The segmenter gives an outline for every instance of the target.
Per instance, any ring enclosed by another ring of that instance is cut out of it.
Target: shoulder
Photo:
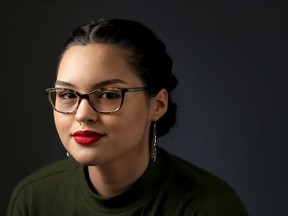
[[[201,215],[247,215],[245,208],[238,196],[235,192],[225,181],[203,169],[202,169],[195,165],[176,156],[166,153],[169,175],[168,186],[174,194],[173,193],[174,198],[178,196],[182,206],[186,206],[182,210],[181,215],[193,215],[192,213],[198,212]]]
[[[60,185],[65,185],[65,182],[69,180],[69,176],[73,176],[73,174],[77,169],[80,165],[77,164],[74,160],[64,159],[50,164],[38,170],[21,180],[16,186],[12,194],[11,199],[14,200],[20,197],[25,197],[29,194],[39,193],[51,190],[53,186],[56,187]]]
[[[45,179],[50,179],[50,180],[58,176],[64,175],[76,169],[77,165],[78,166],[76,162],[73,161],[68,159],[64,159],[64,160],[57,161],[50,164],[34,172],[19,182],[17,186],[19,188],[25,187],[25,185],[28,185],[34,182],[38,182],[45,181]]]
[[[9,204],[8,209],[8,215],[27,215],[27,212],[32,215],[34,211],[37,212],[41,207],[45,208],[46,205],[49,205],[56,209],[59,204],[60,206],[61,201],[65,199],[66,194],[65,193],[72,190],[77,183],[77,174],[81,168],[79,164],[73,160],[65,159],[51,164],[44,167],[28,176],[19,182],[12,193]]]
[[[169,162],[170,171],[173,175],[173,176],[179,180],[183,181],[183,183],[193,184],[195,186],[205,189],[215,188],[215,185],[224,187],[228,186],[223,180],[209,172],[189,162],[178,157],[173,155],[167,154],[168,164]]]

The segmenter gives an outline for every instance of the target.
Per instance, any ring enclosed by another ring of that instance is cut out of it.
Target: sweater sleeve
[[[201,216],[248,216],[247,211],[242,202],[236,193],[226,182],[210,173],[194,165],[187,162],[182,159],[175,157],[170,157],[170,178],[169,178],[171,182],[169,186],[171,188],[175,187],[175,182],[181,182],[181,184],[178,184],[178,189],[182,187],[181,191],[183,191],[181,199],[182,200],[181,209],[181,215],[188,216],[194,215]]]
[[[62,181],[66,178],[62,176],[65,174],[66,168],[69,162],[68,160],[63,160],[58,162],[51,164],[36,171],[20,181],[12,192],[7,210],[7,216],[25,216],[40,215],[36,212],[41,209],[41,206],[48,206],[49,212],[53,211],[54,204],[57,200],[61,203],[61,199],[60,195],[56,196],[57,192],[64,190],[66,184]],[[57,189],[58,186],[61,190]]]
[[[26,204],[24,203],[28,201],[26,196],[26,199],[24,195],[25,192],[18,187],[20,186],[16,187],[11,196],[7,211],[7,216],[28,216],[28,209]]]
[[[225,190],[227,191],[223,191],[220,193],[210,194],[206,194],[206,195],[197,199],[196,204],[195,202],[195,198],[194,196],[193,201],[187,202],[186,207],[184,211],[185,213],[182,215],[189,216],[193,215],[202,216],[248,216],[248,213],[245,208],[241,201],[235,193],[231,190]],[[195,210],[195,205],[195,203],[197,207]]]

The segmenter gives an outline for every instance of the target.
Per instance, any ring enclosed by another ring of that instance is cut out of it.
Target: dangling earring
[[[74,157],[68,152],[67,151],[66,156],[70,159],[72,159]]]
[[[154,162],[156,162],[157,152],[157,146],[156,148],[157,140],[157,136],[156,125],[156,121],[154,121],[152,135],[152,139],[151,154],[151,158],[153,158]]]

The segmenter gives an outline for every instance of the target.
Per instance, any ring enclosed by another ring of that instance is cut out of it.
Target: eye
[[[61,99],[69,100],[74,99],[78,98],[77,97],[76,93],[69,91],[60,91],[62,92],[58,92],[57,96]]]
[[[101,92],[98,96],[98,98],[103,99],[119,99],[117,98],[121,97],[121,91],[117,90],[108,90],[110,91],[105,91]]]

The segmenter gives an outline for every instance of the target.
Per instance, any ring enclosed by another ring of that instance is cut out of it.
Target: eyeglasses
[[[146,91],[149,89],[146,87],[138,87],[136,88],[104,88],[96,89],[86,94],[79,93],[70,89],[60,88],[50,88],[46,89],[47,96],[52,107],[55,111],[66,114],[74,113],[78,108],[82,100],[83,99],[87,99],[92,108],[96,111],[100,113],[112,113],[118,111],[122,107],[125,93],[132,92]]]

